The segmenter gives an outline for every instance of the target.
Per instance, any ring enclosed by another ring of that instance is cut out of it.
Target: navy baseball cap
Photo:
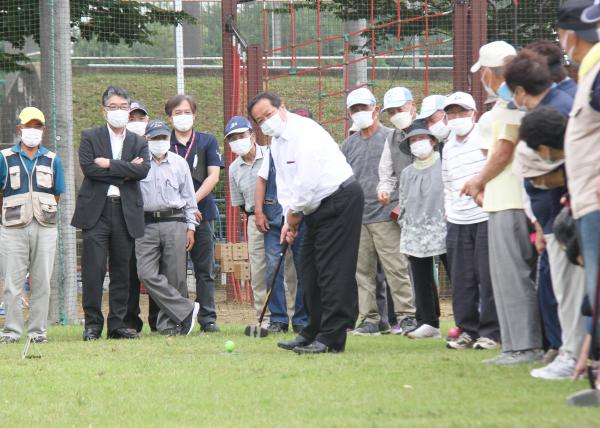
[[[240,116],[233,116],[228,122],[224,129],[225,138],[231,134],[238,133],[242,133],[249,130],[252,130],[252,125],[246,117]]]
[[[600,39],[595,23],[583,21],[584,15],[587,17],[586,10],[595,4],[592,0],[568,0],[560,6],[557,23],[557,27],[561,29],[575,31],[578,36],[589,43],[594,43],[599,41]]]
[[[148,138],[153,138],[161,135],[170,137],[171,131],[165,122],[158,120],[154,120],[150,122],[146,125],[145,136]]]
[[[590,6],[585,9],[584,10],[581,16],[581,20],[586,23],[596,23],[600,21],[600,0],[595,0],[593,5]]]
[[[148,115],[148,113],[144,104],[137,100],[132,100],[130,106],[130,112],[133,112],[138,110],[143,112],[147,117]]]

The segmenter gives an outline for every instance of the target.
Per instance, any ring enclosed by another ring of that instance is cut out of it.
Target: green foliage
[[[166,10],[151,3],[121,0],[97,0],[93,2],[82,0],[70,0],[70,12],[71,20],[70,24],[74,41],[79,39],[88,40],[95,39],[100,42],[115,44],[122,42],[131,47],[135,43],[152,44],[152,37],[155,33],[152,23],[168,26],[174,26],[185,22],[194,23],[195,19],[186,13]],[[0,41],[9,42],[13,49],[19,50],[23,48],[28,38],[32,38],[38,45],[40,40],[40,19],[49,19],[49,16],[40,17],[39,0],[0,0]],[[24,70],[28,59],[21,53],[3,52],[0,58],[0,71],[9,71]]]
[[[21,361],[20,354],[23,344],[0,346],[0,375],[4,397],[0,411],[0,419],[4,427],[84,427],[392,427],[430,428],[435,427],[598,427],[598,408],[568,408],[565,397],[589,386],[584,382],[534,380],[529,374],[532,365],[499,368],[483,365],[480,360],[496,355],[493,351],[448,351],[441,340],[416,341],[397,336],[349,337],[345,354],[301,356],[276,348],[276,342],[294,335],[275,335],[262,339],[249,339],[242,334],[243,326],[222,324],[223,332],[211,335],[195,332],[189,337],[168,338],[146,332],[141,340],[129,341],[105,340],[86,342],[81,341],[82,326],[49,328],[49,343],[37,346],[44,358]],[[235,341],[236,353],[226,354],[224,345],[227,340]]]

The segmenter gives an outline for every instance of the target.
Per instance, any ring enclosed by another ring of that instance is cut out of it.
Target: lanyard
[[[193,148],[195,141],[195,132],[193,132],[192,136],[192,140],[190,144],[184,157],[185,160],[187,161],[188,158],[192,148]],[[175,146],[176,152],[179,156],[179,151],[177,143]]]

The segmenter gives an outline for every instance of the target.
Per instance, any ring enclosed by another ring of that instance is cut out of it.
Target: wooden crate
[[[234,262],[234,275],[235,279],[240,280],[249,280],[251,279],[250,274],[250,267],[249,263],[245,262]]]
[[[215,260],[220,261],[224,261],[222,260],[228,259],[233,260],[232,244],[224,243],[217,243],[215,246]]]
[[[248,260],[248,248],[247,243],[235,243],[237,244],[232,244],[232,254],[233,260],[238,261],[244,261]]]
[[[231,258],[227,257],[220,261],[221,267],[221,272],[224,273],[233,273],[234,271],[235,262]]]

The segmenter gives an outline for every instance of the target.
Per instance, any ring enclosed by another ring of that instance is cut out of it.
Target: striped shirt
[[[231,164],[229,170],[229,183],[231,199],[231,205],[243,207],[246,212],[253,213],[255,205],[255,193],[257,176],[265,157],[268,159],[268,148],[256,145],[256,153],[254,161],[251,164],[247,163],[239,155]]]
[[[466,195],[460,196],[460,192],[467,181],[480,173],[486,162],[486,158],[480,148],[480,142],[473,140],[468,136],[466,140],[462,142],[456,141],[456,137],[453,133],[443,147],[442,176],[444,186],[446,221],[455,224],[473,224],[486,221],[489,216],[475,202],[472,197]]]

